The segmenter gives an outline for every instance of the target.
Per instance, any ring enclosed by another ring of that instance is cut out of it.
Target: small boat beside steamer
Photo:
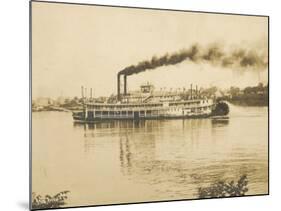
[[[115,101],[111,102],[106,101],[104,102],[95,102],[92,97],[90,99],[83,97],[83,107],[82,111],[73,112],[73,118],[75,122],[86,123],[91,123],[112,120],[138,120],[161,119],[177,119],[200,118],[205,118],[222,116],[226,116],[229,111],[228,105],[224,102],[217,101],[215,98],[208,98],[201,95],[196,88],[194,91],[191,86],[190,90],[179,92],[155,91],[153,85],[148,83],[141,86],[140,91],[128,93],[124,84],[124,94],[120,95],[120,83],[118,83],[118,93]],[[83,95],[83,87],[82,89],[82,97]]]

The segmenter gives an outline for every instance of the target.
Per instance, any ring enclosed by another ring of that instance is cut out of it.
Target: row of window
[[[200,107],[196,108],[186,109],[184,110],[190,110],[192,112],[197,111],[195,110],[200,111],[205,110],[205,111],[209,108],[211,107],[207,106],[204,106],[206,107]],[[182,111],[182,109],[180,108],[171,108],[170,111]]]
[[[200,102],[204,103],[208,103],[208,100],[204,100],[202,101],[188,102],[183,103],[179,102],[181,103],[171,103],[168,105],[172,106],[185,105],[183,106],[194,105],[199,105],[200,103]]]
[[[107,106],[101,105],[88,105],[88,108],[91,109],[119,109],[133,108],[150,107],[160,107],[163,105],[161,104],[130,104],[126,105],[105,105]]]
[[[88,111],[88,116],[94,116],[92,115],[99,116],[132,116],[137,114],[138,115],[142,116],[147,115],[147,116],[154,115],[158,115],[159,113],[159,111],[155,110],[150,110],[146,111],[142,110],[140,111],[134,111],[136,112],[130,111],[98,111],[92,112],[94,111]],[[193,112],[200,111],[205,111],[209,108],[211,107],[207,106],[209,107],[205,106],[207,107],[195,108],[187,109],[185,110]],[[182,109],[180,108],[171,108],[173,109],[169,109],[169,111],[182,111]]]
[[[173,106],[177,106],[181,105],[185,106],[192,105],[196,105],[200,104],[200,101],[194,101],[196,102],[192,102],[180,103],[171,103],[168,105]]]
[[[206,111],[209,107],[206,106],[206,107],[192,108],[190,110],[191,112],[202,111]]]
[[[145,111],[134,112],[130,111],[99,111],[91,112],[93,111],[88,111],[88,116],[93,116],[91,115],[95,114],[95,116],[109,116],[107,115],[112,116],[117,116],[121,115],[122,116],[127,116],[125,115],[131,116],[135,113],[137,113],[141,116],[145,115]],[[150,111],[146,111],[146,115],[157,115],[158,113],[158,111],[148,110]]]
[[[119,106],[117,107],[116,105],[112,106],[90,106],[87,108],[92,109],[121,109],[132,108],[136,108],[153,107],[162,107],[162,104],[142,104],[140,105],[133,105]],[[180,103],[170,103],[169,106],[180,106],[178,105],[185,106],[195,104],[200,104],[200,101],[196,102]],[[206,100],[205,102],[207,102]],[[204,101],[203,102],[204,104]]]

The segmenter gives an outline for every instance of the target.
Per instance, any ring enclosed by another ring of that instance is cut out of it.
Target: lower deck
[[[79,122],[87,122],[107,120],[128,120],[151,119],[166,119],[173,118],[171,119],[180,118],[202,118],[209,117],[212,112],[212,106],[203,106],[205,107],[183,108],[174,107],[170,108],[149,109],[139,110],[94,110],[96,109],[89,110],[85,108],[83,111],[73,113],[73,117],[74,121]]]

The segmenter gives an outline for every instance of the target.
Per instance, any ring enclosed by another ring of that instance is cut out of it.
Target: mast
[[[81,86],[81,94],[82,100],[84,97],[84,88],[85,87]]]
[[[90,88],[90,99],[91,101],[93,96],[92,95],[92,88]]]
[[[190,90],[190,97],[192,100],[192,93],[193,95],[192,90],[192,85],[191,83]]]

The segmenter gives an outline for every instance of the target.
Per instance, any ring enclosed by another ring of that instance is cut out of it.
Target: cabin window
[[[95,115],[101,115],[101,112],[99,111],[95,111]]]
[[[93,118],[93,112],[92,111],[88,111],[88,118]]]
[[[140,115],[144,115],[146,113],[144,111],[140,111]]]
[[[122,115],[126,115],[126,111],[122,111]]]
[[[103,110],[102,115],[108,115],[108,111],[104,111]]]
[[[132,115],[132,111],[128,111],[128,115]]]
[[[111,111],[110,110],[109,115],[113,116],[115,114],[113,113],[115,112]]]

